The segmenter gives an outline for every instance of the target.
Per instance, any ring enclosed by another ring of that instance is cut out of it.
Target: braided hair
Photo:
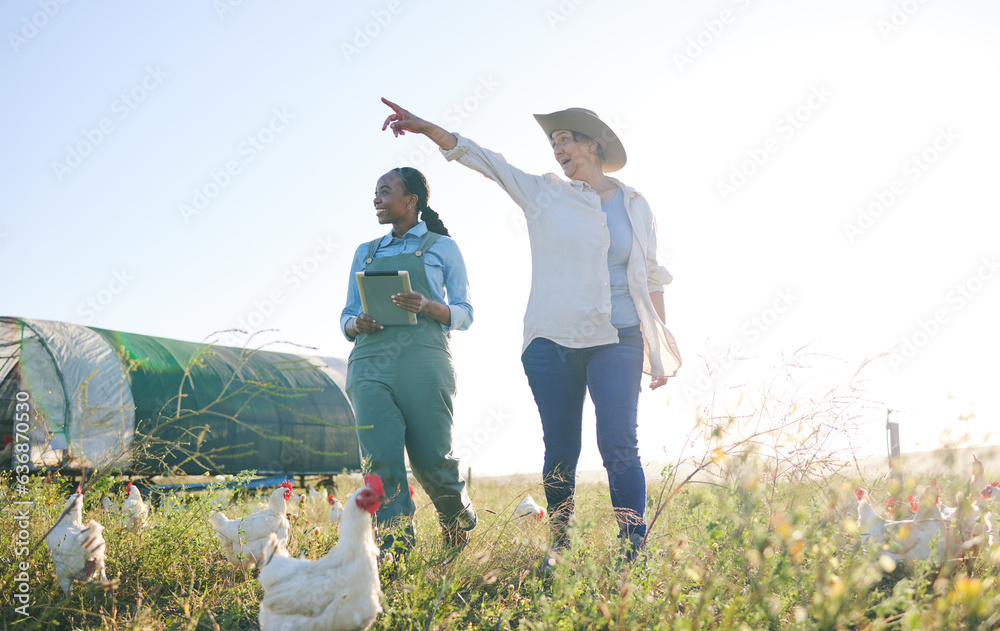
[[[406,194],[413,194],[418,197],[417,204],[419,219],[426,223],[428,230],[446,236],[451,236],[436,211],[428,206],[430,192],[426,179],[420,171],[411,167],[399,167],[392,170],[400,175]]]

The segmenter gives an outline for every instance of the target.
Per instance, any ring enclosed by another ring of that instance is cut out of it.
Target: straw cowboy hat
[[[617,171],[626,164],[626,153],[620,140],[608,125],[601,120],[594,111],[582,108],[569,108],[548,114],[535,114],[534,117],[550,140],[552,132],[558,130],[575,131],[586,135],[594,139],[604,149],[605,159],[601,169],[606,173]]]

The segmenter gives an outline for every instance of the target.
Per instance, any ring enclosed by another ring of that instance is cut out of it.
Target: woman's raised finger
[[[393,102],[390,101],[384,97],[381,97],[381,101],[388,106],[398,113],[398,112],[402,111],[402,108]]]

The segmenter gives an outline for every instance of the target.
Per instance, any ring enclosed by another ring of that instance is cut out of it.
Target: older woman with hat
[[[581,446],[583,404],[588,390],[595,407],[598,446],[608,473],[611,498],[628,561],[634,560],[645,538],[646,486],[637,446],[637,409],[642,373],[651,375],[650,389],[658,388],[677,372],[681,361],[673,338],[664,325],[663,286],[672,281],[669,272],[657,262],[655,220],[643,195],[606,174],[621,169],[627,161],[623,145],[611,129],[592,111],[576,107],[536,117],[568,182],[554,174],[530,175],[510,165],[503,156],[418,117],[390,101],[382,99],[393,111],[382,125],[398,136],[408,131],[423,134],[436,143],[447,160],[455,160],[497,182],[525,213],[532,257],[531,287],[524,322],[522,362],[541,417],[545,447],[543,477],[552,533],[552,549],[543,566],[548,569],[568,546],[566,528],[574,509],[575,474]]]

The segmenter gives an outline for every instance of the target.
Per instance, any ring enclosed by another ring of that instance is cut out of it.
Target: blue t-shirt
[[[629,290],[627,276],[627,267],[633,241],[632,228],[625,209],[623,191],[619,188],[612,199],[602,203],[602,209],[607,217],[607,224],[610,235],[610,246],[608,252],[608,265],[610,273],[611,298],[612,310],[610,323],[619,329],[640,324],[640,320]]]

